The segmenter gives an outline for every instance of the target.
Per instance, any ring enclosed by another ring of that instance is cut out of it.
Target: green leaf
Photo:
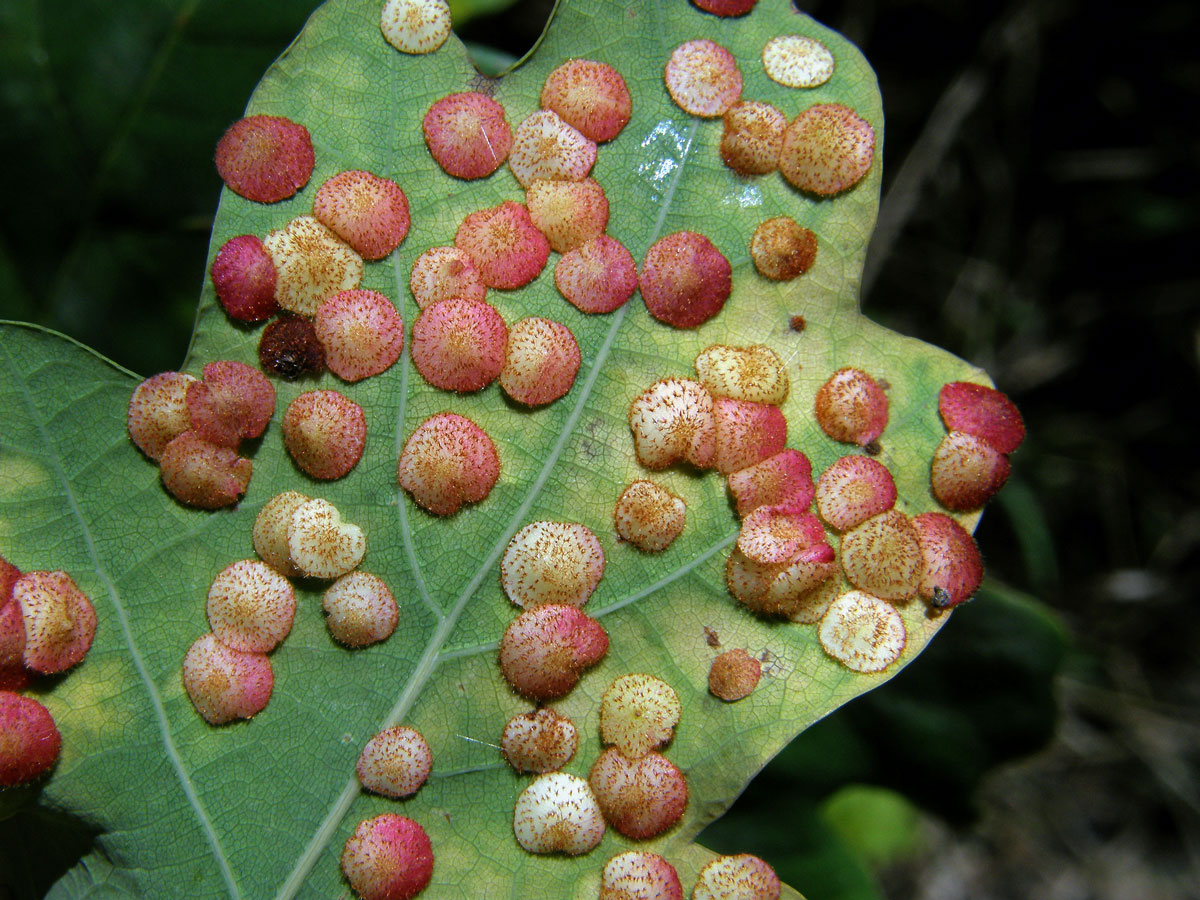
[[[725,588],[724,562],[739,527],[719,475],[675,468],[656,477],[688,502],[688,528],[668,552],[649,558],[614,538],[611,509],[624,484],[646,473],[635,463],[626,415],[631,399],[660,376],[689,376],[696,353],[714,343],[768,343],[790,367],[789,445],[806,451],[818,473],[846,450],[821,434],[810,413],[815,389],[839,366],[858,365],[890,383],[891,420],[881,444],[909,514],[936,507],[928,489],[928,462],[943,431],[935,406],[941,383],[982,374],[941,351],[881,329],[858,314],[857,287],[878,201],[883,122],[873,74],[853,46],[778,0],[765,0],[746,18],[722,21],[687,5],[604,1],[564,3],[534,56],[493,87],[514,125],[535,109],[544,76],[569,56],[609,61],[625,76],[634,98],[634,117],[618,140],[601,147],[595,172],[613,207],[609,230],[640,259],[656,238],[684,228],[704,232],[734,264],[734,293],[722,314],[695,331],[677,331],[653,321],[637,298],[612,315],[584,317],[556,295],[550,267],[529,288],[489,295],[507,321],[544,314],[572,328],[585,358],[572,392],[545,410],[519,411],[493,388],[465,397],[426,387],[406,357],[385,375],[347,386],[326,374],[319,385],[344,391],[368,412],[368,443],[362,463],[342,481],[318,485],[297,472],[280,445],[278,418],[294,396],[314,385],[278,385],[278,416],[254,453],[254,481],[239,507],[212,513],[183,508],[163,493],[155,469],[124,436],[125,407],[138,378],[55,334],[19,325],[0,325],[0,536],[5,556],[23,569],[66,569],[95,601],[101,623],[88,660],[40,693],[65,736],[61,762],[41,791],[40,804],[72,813],[97,832],[94,851],[58,883],[52,895],[279,897],[344,895],[337,857],[347,836],[364,817],[395,810],[421,821],[433,840],[437,862],[428,898],[593,897],[602,861],[632,844],[610,832],[599,849],[580,859],[533,857],[511,836],[512,803],[525,783],[504,764],[494,745],[506,719],[530,706],[510,692],[495,666],[495,645],[514,613],[498,583],[498,561],[513,532],[535,518],[580,521],[599,534],[607,556],[605,575],[588,608],[610,633],[612,651],[557,708],[573,718],[584,739],[568,770],[584,776],[599,751],[597,700],[615,676],[647,671],[670,682],[683,701],[683,719],[667,755],[687,774],[691,800],[682,824],[643,846],[675,861],[686,886],[710,854],[690,842],[733,801],[751,777],[798,732],[910,662],[941,625],[917,602],[902,609],[910,640],[900,664],[875,677],[852,673],[823,655],[813,627],[763,621],[736,605]],[[314,137],[318,167],[306,190],[279,205],[263,206],[224,193],[208,257],[234,234],[266,232],[309,210],[316,188],[339,170],[361,167],[395,179],[408,194],[414,223],[405,243],[384,262],[367,264],[363,285],[389,295],[410,323],[416,311],[406,287],[411,263],[428,246],[449,244],[465,214],[524,194],[506,168],[480,184],[449,179],[431,160],[421,139],[420,118],[435,98],[482,83],[456,39],[428,57],[398,55],[378,34],[378,1],[331,0],[256,89],[247,112],[285,115],[307,125]],[[250,527],[263,502],[285,488],[328,498],[369,535],[365,568],[387,580],[402,603],[400,626],[387,643],[352,653],[333,644],[322,625],[319,586],[301,584],[295,628],[272,659],[277,685],[269,707],[252,721],[212,729],[195,714],[179,680],[179,664],[192,641],[207,630],[203,598],[215,573],[252,553]],[[829,201],[802,196],[776,176],[740,180],[719,162],[720,122],[692,119],[670,103],[661,70],[673,47],[700,36],[721,42],[741,60],[746,97],[771,101],[791,116],[817,101],[845,102],[875,126],[877,161],[861,185]],[[397,450],[425,416],[449,408],[473,418],[495,439],[503,464],[502,479],[486,501],[447,520],[425,515],[394,484]],[[435,773],[417,796],[401,804],[361,793],[353,774],[358,752],[372,733],[396,721],[421,729],[435,752]],[[811,273],[786,285],[762,281],[747,256],[748,237],[760,220],[789,214],[817,232],[821,248]],[[795,31],[817,37],[834,51],[838,72],[823,88],[798,93],[767,80],[758,59],[767,38]],[[770,661],[762,685],[745,701],[723,705],[706,692],[711,632]],[[229,324],[205,283],[187,370],[222,357],[254,363],[258,332]],[[796,313],[808,321],[803,333],[789,327]]]

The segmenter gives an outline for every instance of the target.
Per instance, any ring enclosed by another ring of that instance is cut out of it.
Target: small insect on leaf
[[[305,317],[290,313],[284,313],[266,326],[260,338],[258,349],[259,363],[266,372],[289,381],[305,376],[320,374],[325,368],[325,351],[317,336],[312,321]]]

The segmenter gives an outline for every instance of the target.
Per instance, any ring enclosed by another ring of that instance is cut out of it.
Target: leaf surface
[[[414,223],[404,244],[385,261],[367,264],[362,285],[390,296],[410,325],[417,311],[406,286],[412,262],[427,247],[451,244],[459,222],[472,211],[524,196],[506,167],[482,182],[460,182],[442,173],[425,150],[419,122],[431,102],[453,91],[493,87],[514,126],[535,109],[546,73],[571,56],[608,61],[624,75],[634,99],[634,117],[618,139],[601,147],[593,176],[606,188],[612,211],[608,230],[640,259],[659,236],[687,228],[705,233],[733,263],[733,295],[722,313],[699,329],[680,332],[652,320],[638,296],[612,315],[585,317],[556,294],[551,263],[530,287],[488,294],[507,322],[539,314],[567,323],[582,346],[583,365],[572,391],[548,408],[528,412],[506,401],[496,386],[466,397],[429,388],[405,357],[386,374],[362,382],[278,383],[277,417],[256,449],[250,490],[238,508],[210,513],[183,508],[161,491],[156,470],[125,438],[124,411],[138,377],[51,333],[10,323],[1,330],[0,532],[6,557],[23,569],[65,568],[96,603],[101,626],[86,662],[41,693],[64,734],[63,756],[40,801],[73,813],[99,832],[95,852],[58,884],[54,896],[323,897],[345,895],[337,857],[358,820],[391,810],[420,820],[433,841],[437,862],[428,898],[594,897],[602,861],[634,844],[612,833],[585,858],[533,857],[511,835],[512,802],[526,783],[507,767],[495,746],[506,719],[530,706],[512,693],[497,670],[495,646],[515,612],[498,584],[499,559],[513,533],[535,518],[583,522],[601,537],[608,564],[587,609],[610,632],[611,652],[557,707],[578,725],[582,747],[567,770],[585,776],[599,751],[598,704],[605,687],[624,672],[650,672],[672,684],[685,711],[668,755],[687,775],[691,799],[682,824],[643,846],[674,861],[688,890],[709,854],[691,843],[701,828],[729,806],[751,777],[801,729],[896,673],[940,627],[917,602],[902,609],[910,640],[900,663],[877,676],[854,675],[823,654],[812,626],[763,621],[735,604],[725,586],[724,565],[739,526],[720,475],[677,468],[653,476],[687,501],[687,528],[664,554],[649,557],[616,540],[612,508],[624,485],[647,474],[635,461],[627,420],[629,402],[658,377],[692,377],[695,354],[712,344],[769,344],[789,366],[788,445],[805,451],[817,473],[849,450],[822,435],[811,414],[814,392],[837,367],[855,365],[888,382],[891,417],[879,458],[893,470],[906,513],[936,508],[928,487],[928,461],[944,432],[935,407],[940,384],[982,374],[943,352],[877,327],[858,313],[858,282],[878,203],[883,125],[874,76],[854,47],[780,0],[763,0],[750,16],[724,21],[682,3],[563,2],[532,59],[493,85],[478,75],[455,38],[431,56],[404,57],[381,40],[378,2],[330,0],[262,81],[247,109],[302,121],[313,134],[318,167],[307,187],[291,200],[265,207],[224,192],[209,255],[235,234],[264,234],[309,211],[319,184],[343,169],[366,169],[396,180],[407,193]],[[191,642],[207,631],[203,599],[217,571],[252,555],[251,524],[265,501],[285,488],[327,498],[368,534],[366,569],[386,579],[401,602],[400,626],[386,643],[353,653],[332,643],[321,620],[321,585],[300,584],[296,626],[272,658],[277,687],[269,706],[253,720],[213,729],[196,715],[180,683],[179,666]],[[845,102],[876,127],[877,159],[863,183],[830,201],[795,192],[778,176],[738,179],[719,161],[720,120],[693,119],[669,101],[661,69],[674,46],[700,36],[721,42],[740,59],[746,98],[771,101],[791,117],[816,102]],[[426,416],[447,409],[471,417],[496,441],[504,471],[489,499],[446,520],[427,516],[395,485],[395,465],[403,441]],[[317,484],[297,471],[281,446],[278,422],[293,396],[316,387],[341,390],[367,410],[368,442],[362,462],[342,481]],[[435,751],[434,775],[417,796],[402,803],[363,794],[353,776],[361,745],[382,726],[400,722],[419,728]],[[749,235],[761,220],[786,213],[816,232],[821,243],[815,268],[797,281],[777,285],[759,278],[747,253]],[[758,58],[765,40],[785,32],[816,36],[834,52],[838,69],[827,86],[793,91],[768,80]],[[723,705],[707,693],[710,632],[767,660],[764,680],[750,699]],[[230,325],[205,283],[187,372],[217,358],[255,362],[258,331]]]

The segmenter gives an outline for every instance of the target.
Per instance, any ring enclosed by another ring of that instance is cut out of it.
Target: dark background
[[[1023,410],[1030,438],[1014,457],[1014,474],[978,528],[990,578],[979,599],[956,613],[938,641],[898,678],[806,732],[756,779],[731,812],[701,838],[716,850],[760,853],[811,900],[1049,898],[1200,898],[1200,609],[1200,468],[1196,465],[1200,282],[1194,260],[1200,195],[1200,5],[1185,0],[1124,3],[963,0],[843,0],[799,5],[859,44],[878,72],[888,122],[883,207],[865,277],[863,308],[870,317],[982,365]],[[243,3],[232,0],[8,0],[0,12],[0,317],[39,322],[66,332],[142,375],[178,367],[188,343],[219,188],[210,153],[273,58],[287,46],[316,4],[310,0]],[[456,30],[494,67],[524,54],[545,24],[549,3],[477,0],[455,4]],[[0,897],[41,897],[55,870],[36,866],[0,887]],[[0,823],[0,848],[32,825],[24,814]]]

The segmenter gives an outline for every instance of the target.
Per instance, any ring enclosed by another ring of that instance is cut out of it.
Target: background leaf
[[[428,827],[439,855],[431,896],[471,896],[521,890],[556,896],[589,891],[595,862],[531,858],[514,846],[508,820],[520,783],[488,747],[509,714],[524,708],[498,677],[491,650],[512,613],[495,580],[495,562],[513,531],[532,518],[571,518],[605,535],[610,567],[591,607],[613,635],[613,653],[561,706],[590,738],[571,770],[585,772],[596,752],[595,703],[612,676],[637,669],[660,673],[684,695],[685,719],[670,755],[688,773],[693,799],[683,826],[649,845],[680,861],[686,882],[701,859],[687,843],[797,731],[881,679],[852,675],[823,657],[811,629],[760,622],[735,607],[723,586],[723,556],[737,529],[720,478],[675,471],[664,480],[689,501],[689,530],[667,555],[650,561],[610,539],[611,505],[622,485],[638,474],[624,417],[630,398],[658,376],[689,373],[695,353],[712,342],[771,342],[792,367],[791,445],[806,449],[818,471],[842,453],[808,419],[813,390],[839,365],[858,364],[890,381],[894,418],[883,443],[910,512],[928,508],[927,461],[942,431],[932,400],[942,382],[976,373],[951,357],[873,326],[857,314],[857,285],[878,197],[879,164],[859,188],[831,202],[810,202],[775,178],[744,184],[717,162],[718,124],[689,120],[665,99],[658,64],[682,40],[707,34],[753,63],[765,38],[786,29],[820,35],[840,60],[835,80],[799,101],[744,61],[748,95],[775,101],[790,114],[823,98],[850,103],[883,131],[873,77],[853,47],[779,3],[743,21],[719,22],[690,8],[566,6],[534,59],[496,87],[514,123],[534,108],[544,74],[570,54],[608,59],[624,72],[635,97],[635,119],[617,142],[602,149],[596,174],[614,203],[610,230],[640,256],[660,234],[690,226],[708,234],[735,264],[735,294],[725,312],[696,333],[678,333],[652,322],[636,301],[611,317],[584,319],[555,296],[547,273],[532,287],[496,300],[507,320],[542,312],[571,323],[584,349],[585,367],[572,394],[546,411],[520,414],[495,392],[462,399],[426,389],[406,361],[387,375],[346,389],[369,412],[370,440],[363,464],[343,483],[314,487],[293,470],[272,427],[258,451],[251,490],[237,511],[206,514],[174,506],[123,434],[124,407],[136,378],[48,334],[5,328],[5,408],[17,411],[2,439],[8,489],[1,511],[13,562],[67,568],[101,607],[101,634],[87,663],[46,694],[69,746],[42,800],[76,814],[101,832],[95,852],[58,888],[70,897],[95,881],[131,894],[154,890],[253,896],[344,891],[335,859],[354,821],[397,805],[359,794],[351,772],[359,747],[384,722],[402,718],[420,727],[436,750],[436,776],[404,809]],[[367,167],[397,179],[409,193],[415,227],[392,260],[369,266],[364,283],[390,294],[410,319],[414,311],[404,289],[411,260],[429,245],[449,242],[463,214],[521,194],[506,171],[482,185],[462,185],[437,171],[419,139],[419,119],[432,99],[477,79],[464,51],[453,42],[432,58],[402,58],[379,40],[375,4],[340,2],[323,7],[252,99],[249,111],[286,114],[309,125],[317,142],[318,171],[296,200],[263,209],[226,193],[209,255],[233,233],[265,233],[306,209],[319,182],[342,168]],[[262,502],[278,490],[295,486],[330,498],[371,536],[367,565],[405,594],[402,626],[387,644],[355,655],[335,648],[323,632],[316,591],[305,591],[296,630],[274,658],[278,689],[268,709],[252,722],[214,731],[196,718],[177,680],[183,651],[204,629],[202,597],[215,571],[249,553],[249,525]],[[477,419],[500,444],[506,475],[488,502],[446,523],[421,514],[394,486],[395,450],[417,422],[447,404]],[[823,240],[818,266],[796,285],[766,287],[753,272],[744,247],[754,223],[786,211],[812,226]],[[706,696],[707,625],[727,644],[771,653],[770,679],[750,701],[727,708]],[[223,356],[252,361],[257,335],[228,325],[205,286],[189,369]],[[911,608],[909,659],[937,627]],[[802,336],[786,326],[795,311],[810,322]],[[126,790],[131,766],[146,773],[137,792]],[[628,843],[609,836],[594,860]],[[301,387],[281,386],[280,409]]]
[[[9,125],[0,136],[0,156],[22,173],[9,181],[9,201],[0,211],[0,278],[6,318],[31,320],[86,337],[90,344],[137,370],[149,372],[179,365],[178,350],[160,340],[162,317],[177,328],[188,330],[194,317],[195,291],[204,275],[201,265],[211,226],[211,205],[221,183],[209,161],[215,139],[230,123],[264,69],[300,29],[315,5],[314,0],[282,0],[266,5],[223,0],[164,0],[155,3],[103,4],[72,2],[50,6],[31,0],[17,0],[0,8],[0,112]],[[191,279],[164,280],[163,271],[192,272]]]

